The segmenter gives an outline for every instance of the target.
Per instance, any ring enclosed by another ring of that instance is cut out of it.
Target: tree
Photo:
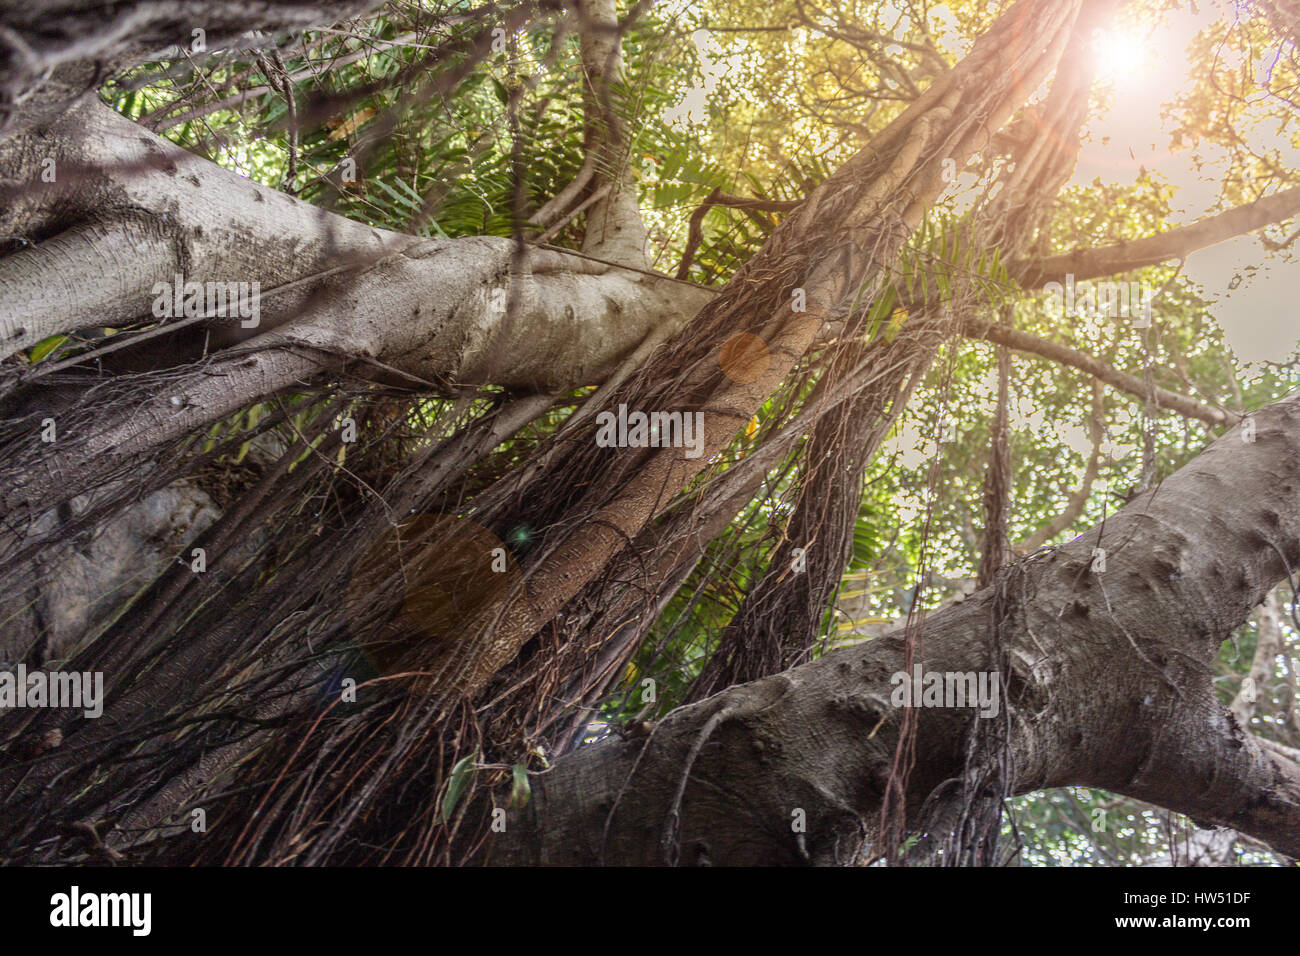
[[[30,666],[106,674],[110,723],[34,709],[5,716],[5,857],[53,862],[97,854],[137,861],[778,863],[997,862],[1005,801],[1050,787],[1087,786],[1123,793],[1296,854],[1300,765],[1293,747],[1243,730],[1210,679],[1224,640],[1300,561],[1297,405],[1279,374],[1230,409],[1157,382],[1148,348],[1142,375],[1022,326],[1035,286],[1149,269],[1300,213],[1300,188],[1275,171],[1276,188],[1185,227],[1164,228],[1161,203],[1139,193],[1125,200],[1148,233],[1070,243],[1068,230],[1097,199],[1065,193],[1095,101],[1090,36],[1117,15],[1118,0],[1019,0],[991,22],[963,9],[974,44],[951,64],[919,14],[884,29],[844,9],[789,6],[829,69],[783,80],[828,104],[829,128],[848,127],[833,173],[817,162],[770,164],[745,198],[698,136],[646,122],[671,25],[641,4],[591,0],[461,12],[387,10],[276,46],[245,31],[283,33],[366,13],[362,4],[271,4],[256,23],[231,4],[196,26],[186,5],[124,5],[44,31],[34,9],[6,13],[0,340],[4,343],[0,566],[7,594],[24,596],[4,652]],[[927,618],[925,583],[945,545],[930,536],[941,454],[928,467],[929,515],[904,551],[900,630],[821,654],[870,503],[865,487],[913,395],[949,415],[961,337],[995,343],[998,390],[976,533],[979,591]],[[1087,374],[1093,457],[1069,506],[1026,537],[1040,546],[1074,527],[1095,497],[1107,385],[1141,399],[1141,474],[1126,506],[1072,541],[1019,558],[1012,549],[1011,350]],[[275,189],[209,161],[239,141],[193,132],[256,84],[267,111],[260,135],[280,145]],[[896,704],[894,675],[917,670],[992,680],[993,711]],[[667,232],[638,197],[660,165],[645,143],[683,172],[697,211]],[[871,109],[850,120],[827,89],[846,48],[872,62]],[[1199,454],[1157,443],[1152,424],[1160,408],[1228,432]],[[705,653],[624,711],[638,669],[693,648]],[[121,597],[73,600],[73,624],[51,623],[77,553],[79,591],[114,584]],[[635,718],[609,740],[577,747],[599,711]],[[659,271],[646,250],[658,230],[682,254],[675,278]],[[1250,30],[1283,37],[1293,24],[1279,5],[1263,4]],[[1189,307],[1170,299],[1171,336],[1204,342]],[[126,535],[110,571],[90,559],[108,534]],[[964,209],[947,198],[961,170],[981,184]],[[178,534],[156,541],[158,498]],[[179,145],[151,132],[185,115]],[[167,564],[142,575],[127,569],[157,551]],[[115,107],[89,95],[108,71]],[[720,611],[719,582],[744,597]]]

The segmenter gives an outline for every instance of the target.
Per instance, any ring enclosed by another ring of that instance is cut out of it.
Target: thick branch
[[[1295,187],[1204,219],[1192,224],[1140,239],[1100,247],[1079,249],[1072,252],[1040,259],[1012,262],[1008,271],[1022,286],[1031,287],[1072,274],[1077,281],[1111,275],[1184,257],[1196,251],[1300,214],[1300,187]]]
[[[628,158],[631,140],[626,131],[615,96],[623,80],[621,37],[623,27],[618,20],[616,0],[583,0],[579,5],[582,62],[585,78],[583,93],[586,134],[584,147],[594,159],[592,182],[595,187],[608,186],[610,192],[589,211],[583,250],[589,254],[638,268],[649,268],[646,253],[647,231],[639,209],[636,187],[629,175]]]
[[[1300,856],[1300,758],[1244,731],[1228,713],[1218,710],[1206,713],[1202,722],[1179,727],[1176,736],[1166,743],[1167,750],[1154,755],[1141,783],[1127,791],[1129,795],[1185,814],[1201,827],[1228,827],[1262,840],[1275,850],[1293,856]]]
[[[1291,758],[1254,743],[1231,724],[1212,687],[1210,663],[1223,639],[1300,559],[1300,394],[1256,413],[1260,428],[1251,444],[1234,429],[1160,486],[1078,539],[1003,571],[1007,614],[997,636],[1011,669],[1004,677],[1015,793],[1068,785],[1099,786],[1189,812],[1267,841],[1279,852],[1300,854],[1300,776]],[[665,860],[660,844],[689,755],[694,758],[680,806],[680,859],[689,864],[855,863],[870,843],[902,711],[892,704],[893,674],[902,668],[905,641],[897,634],[831,653],[813,662],[672,712],[647,740],[610,739],[577,751],[534,780],[532,802],[514,813],[489,853],[491,862],[656,864]],[[925,623],[923,672],[978,672],[986,669],[993,599],[1000,583]],[[906,783],[912,820],[925,796],[963,772],[963,741],[974,712],[966,707],[919,707],[915,768]],[[1107,570],[1094,571],[1098,546],[1110,550]]]

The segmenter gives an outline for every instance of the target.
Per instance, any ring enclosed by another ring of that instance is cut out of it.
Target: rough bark
[[[1300,762],[1244,733],[1215,696],[1208,664],[1221,643],[1300,557],[1300,395],[1254,414],[1259,428],[1252,444],[1235,428],[1160,486],[1073,542],[1013,565],[989,588],[925,621],[922,662],[926,671],[979,671],[987,668],[991,609],[999,588],[1011,604],[998,638],[1011,664],[1005,677],[1015,792],[1070,785],[1106,788],[1189,814],[1201,824],[1231,826],[1293,856],[1300,852]],[[497,835],[485,859],[495,863],[660,864],[678,858],[685,864],[853,863],[869,848],[902,712],[891,706],[891,674],[902,669],[904,638],[895,633],[674,711],[646,740],[611,738],[580,750],[533,780],[533,800],[510,813],[505,834]],[[919,708],[916,766],[907,782],[909,811],[963,773],[963,744],[974,712],[966,708]],[[1106,571],[1091,571],[1098,546],[1108,549]],[[791,829],[795,810],[806,812],[807,833]]]

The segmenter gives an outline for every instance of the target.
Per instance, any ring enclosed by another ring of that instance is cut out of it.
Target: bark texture
[[[1164,483],[1076,540],[1004,568],[993,586],[925,621],[921,662],[925,671],[980,671],[989,667],[992,646],[1010,662],[1004,680],[1015,793],[1070,784],[1106,788],[1186,813],[1203,825],[1231,826],[1293,856],[1300,852],[1300,763],[1244,732],[1215,696],[1209,664],[1220,644],[1287,571],[1300,565],[1300,395],[1254,414],[1259,431],[1251,444],[1237,427]],[[902,712],[891,705],[891,675],[903,668],[904,638],[895,633],[674,711],[646,740],[611,738],[580,750],[533,780],[533,800],[512,814],[483,859],[495,863],[715,864],[827,864],[856,862],[870,849]],[[964,772],[963,746],[974,714],[970,708],[919,708],[916,765],[907,782],[909,816],[915,819],[925,799],[954,786]],[[1096,571],[1096,547],[1107,550],[1105,571]],[[806,833],[792,826],[798,810],[807,818]],[[1005,617],[992,616],[1000,595]]]

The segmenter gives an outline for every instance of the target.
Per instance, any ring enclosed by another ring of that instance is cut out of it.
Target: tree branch
[[[308,2],[268,2],[251,5],[240,0],[216,0],[203,5],[203,20],[196,20],[196,7],[188,3],[153,0],[127,0],[121,3],[84,5],[44,2],[5,4],[0,17],[0,139],[54,119],[113,74],[141,62],[161,48],[191,42],[193,29],[201,29],[206,48],[214,50],[256,30],[275,36],[330,24],[361,14],[378,5],[377,0],[312,0]]]
[[[1082,483],[1071,497],[1063,511],[1047,523],[1036,530],[1016,546],[1016,550],[1023,555],[1037,549],[1073,525],[1082,513],[1091,494],[1092,486],[1099,470],[1101,445],[1104,434],[1104,413],[1100,383],[1095,377],[1092,381],[1093,389],[1092,411],[1089,421],[1090,438],[1092,447]]]
[[[1190,224],[1137,240],[1130,240],[1107,246],[1079,249],[1072,252],[1036,260],[1021,260],[1010,264],[1008,272],[1022,286],[1031,287],[1071,273],[1078,281],[1116,274],[1186,256],[1196,251],[1300,214],[1300,187],[1295,187]]]
[[[1104,787],[1258,837],[1281,853],[1300,854],[1300,762],[1237,728],[1218,701],[1208,666],[1223,640],[1300,558],[1300,393],[1258,412],[1257,442],[1244,445],[1235,431],[1224,436],[1150,494],[1141,496],[1080,538],[1004,570],[997,583],[953,608],[927,616],[921,668],[926,673],[980,672],[988,667],[988,630],[1000,605],[997,639],[1010,672],[1002,673],[1014,793],[1064,786]],[[906,648],[901,633],[830,653],[778,676],[730,688],[723,694],[737,716],[697,755],[681,806],[681,863],[722,865],[855,863],[874,848],[874,826],[904,710],[891,699]],[[643,834],[662,831],[693,744],[721,703],[717,697],[672,711],[648,740],[609,739],[562,758],[535,782],[529,806],[513,811],[490,851],[492,863],[566,863],[659,864],[658,847]],[[927,796],[968,770],[963,746],[974,708],[948,705],[916,707],[916,763],[907,780],[907,808],[913,825]],[[1098,545],[1111,551],[1105,573],[1091,570]],[[1271,514],[1269,535],[1260,534],[1260,513]]]
[[[1119,370],[1096,358],[1044,338],[1019,330],[972,318],[963,326],[963,334],[1033,354],[1079,369],[1116,388],[1144,399],[1148,397],[1148,388],[1140,377]],[[1207,405],[1157,386],[1151,390],[1151,397],[1155,405],[1201,421],[1213,426],[1233,424],[1243,416]]]
[[[715,188],[693,213],[690,219],[687,243],[680,260],[676,278],[687,279],[696,253],[702,241],[702,228],[703,220],[709,209],[716,205],[757,211],[788,212],[800,206],[803,200],[789,201],[781,201],[745,198],[722,193],[719,188]]]
[[[628,154],[632,141],[626,134],[613,94],[622,77],[623,67],[621,41],[624,26],[619,23],[616,0],[582,0],[578,7],[581,56],[585,77],[583,98],[586,133],[584,146],[589,156],[594,155],[592,185],[597,188],[608,186],[610,191],[589,211],[583,252],[640,268],[649,268],[646,255],[647,230],[639,209],[637,191],[628,174]],[[639,15],[640,7],[635,6],[628,19]]]

